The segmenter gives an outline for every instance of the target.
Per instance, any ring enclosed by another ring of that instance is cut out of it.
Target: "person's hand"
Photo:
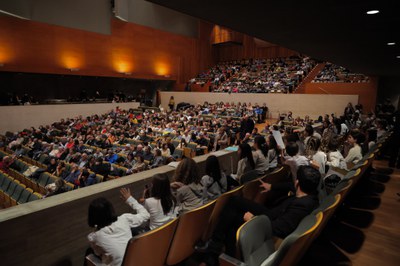
[[[131,198],[131,193],[129,188],[122,188],[120,189],[121,199],[123,199],[125,202],[130,196]]]
[[[183,186],[184,185],[180,182],[172,182],[170,185],[171,188],[176,189],[177,189]]]
[[[243,217],[243,220],[246,222],[252,219],[254,216],[251,212],[246,212]]]
[[[261,183],[260,188],[264,188],[263,189],[261,192],[261,193],[265,193],[271,190],[271,184],[264,182],[260,179],[259,180]]]

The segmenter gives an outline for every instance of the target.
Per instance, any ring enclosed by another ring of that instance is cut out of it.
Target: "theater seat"
[[[264,215],[260,215],[262,216],[257,216],[252,219],[244,224],[238,229],[236,239],[237,237],[237,243],[242,259],[246,265],[259,265],[268,257],[275,251],[273,239],[272,234],[271,222],[269,218]]]
[[[209,218],[213,210],[215,204],[215,200],[205,205],[194,210],[187,212],[180,216],[176,231],[172,241],[171,245],[166,261],[166,265],[173,265],[177,264],[181,262],[190,256],[194,251],[194,247],[196,244],[202,237],[207,227],[209,220]]]
[[[256,170],[251,170],[245,173],[241,176],[239,181],[242,185],[254,180],[258,178],[259,176],[258,171]]]
[[[289,266],[295,266],[304,254],[315,238],[323,217],[323,213],[319,212],[317,215],[311,214],[307,216],[301,221],[296,230],[284,239],[278,249],[270,255],[266,247],[262,248],[255,246],[255,242],[259,246],[260,244],[259,239],[255,238],[253,243],[250,237],[241,243],[240,250],[246,251],[250,250],[250,254],[247,258],[247,263],[245,264],[241,261],[224,254],[220,255],[219,260],[221,266],[241,265],[252,266],[276,266],[280,265]],[[261,253],[256,252],[252,258],[253,260],[248,259],[252,254],[251,250],[255,251],[259,248],[266,251],[265,253],[259,252]],[[269,239],[265,239],[265,244],[270,248]],[[250,226],[254,224],[251,223],[246,223],[243,227],[246,227],[246,224]],[[262,232],[266,235],[267,235],[267,232]],[[243,230],[243,228],[238,229]]]
[[[128,243],[122,265],[128,266],[129,265],[152,266],[163,266],[165,262],[172,239],[175,232],[176,227],[178,223],[178,219],[175,219],[160,227],[146,233],[137,236],[132,238]]]
[[[236,196],[241,195],[244,186],[240,186],[219,196],[216,201],[214,208],[210,217],[209,222],[202,239],[205,241],[209,239],[217,224],[222,211],[224,207],[232,196]]]

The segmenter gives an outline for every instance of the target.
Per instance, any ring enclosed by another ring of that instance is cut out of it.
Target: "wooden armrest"
[[[247,265],[243,262],[224,253],[219,256],[219,265],[222,266],[245,266]]]
[[[102,264],[102,262],[98,257],[93,254],[88,254],[90,255],[86,256],[86,265],[89,266],[100,266],[105,264]]]

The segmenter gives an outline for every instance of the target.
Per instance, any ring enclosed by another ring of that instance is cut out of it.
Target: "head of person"
[[[162,156],[162,153],[160,149],[155,149],[155,156],[158,156],[156,157],[161,156]]]
[[[348,136],[348,142],[353,145],[362,143],[365,139],[364,135],[358,130],[356,129],[352,129],[354,130],[351,130]]]
[[[205,171],[208,176],[212,177],[214,181],[217,181],[221,179],[221,172],[220,165],[218,159],[215,155],[210,155],[206,160],[206,167]]]
[[[265,138],[262,136],[256,136],[254,139],[254,146],[256,150],[261,150],[265,157],[266,155],[267,157],[268,151],[267,144]]]
[[[193,159],[185,157],[182,160],[179,164],[175,171],[174,180],[182,183],[186,185],[193,183],[197,184],[200,183],[201,178],[200,177],[198,173],[198,168],[196,163]]]
[[[250,164],[253,170],[255,167],[255,163],[253,158],[252,151],[250,145],[246,143],[243,143],[239,145],[238,151],[238,155],[240,160],[246,158]]]
[[[314,130],[312,126],[310,125],[306,125],[305,129],[304,133],[305,131],[306,136],[313,136]]]
[[[295,184],[296,190],[300,189],[303,193],[310,195],[316,195],[318,192],[318,187],[320,183],[321,175],[319,171],[313,167],[311,166],[300,166],[297,171],[297,179],[295,180]]]
[[[114,208],[110,201],[102,197],[101,197],[92,201],[89,206],[88,213],[88,225],[91,227],[96,228],[96,230],[98,230],[106,226],[110,225],[117,220],[117,216],[116,216]]]
[[[64,179],[60,177],[61,178],[57,178],[55,182],[54,181],[56,188],[56,190],[59,189],[65,185],[65,183]]]
[[[138,163],[143,163],[144,161],[144,157],[140,155],[136,157],[138,158],[137,159]]]
[[[171,191],[170,185],[170,181],[168,177],[165,173],[161,173],[153,176],[152,180],[151,195],[153,197],[160,200],[163,211],[165,215],[169,213],[173,207],[175,203],[175,199],[172,194]]]
[[[286,153],[290,156],[292,157],[298,154],[299,150],[299,147],[297,143],[295,142],[289,142],[286,146]]]
[[[307,144],[309,150],[313,152],[317,152],[319,149],[321,145],[321,142],[319,138],[311,136]]]

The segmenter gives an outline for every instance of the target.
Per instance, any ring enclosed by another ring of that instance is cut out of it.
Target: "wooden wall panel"
[[[292,50],[282,47],[276,45],[267,47],[258,47],[255,40],[252,36],[244,35],[243,41],[243,45],[229,45],[213,46],[216,53],[216,59],[218,62],[225,61],[238,60],[250,58],[268,58],[287,57],[298,54],[298,53]]]
[[[106,35],[30,21],[21,20],[9,17],[0,17],[0,64],[4,64],[0,71],[30,72],[35,73],[70,74],[70,68],[76,68],[80,71],[71,73],[77,75],[124,77],[120,72],[132,72],[131,78],[160,79],[177,79],[178,86],[197,75],[199,71],[209,68],[213,61],[210,43],[201,39],[202,36],[208,37],[213,27],[202,21],[199,26],[199,38],[192,38],[183,36],[113,19],[111,23],[112,35]]]
[[[371,78],[370,83],[309,83],[305,84],[305,94],[329,94],[333,95],[337,94],[346,95],[358,95],[359,97],[358,103],[363,104],[364,112],[367,113],[374,109],[376,104],[378,83],[378,78]]]

